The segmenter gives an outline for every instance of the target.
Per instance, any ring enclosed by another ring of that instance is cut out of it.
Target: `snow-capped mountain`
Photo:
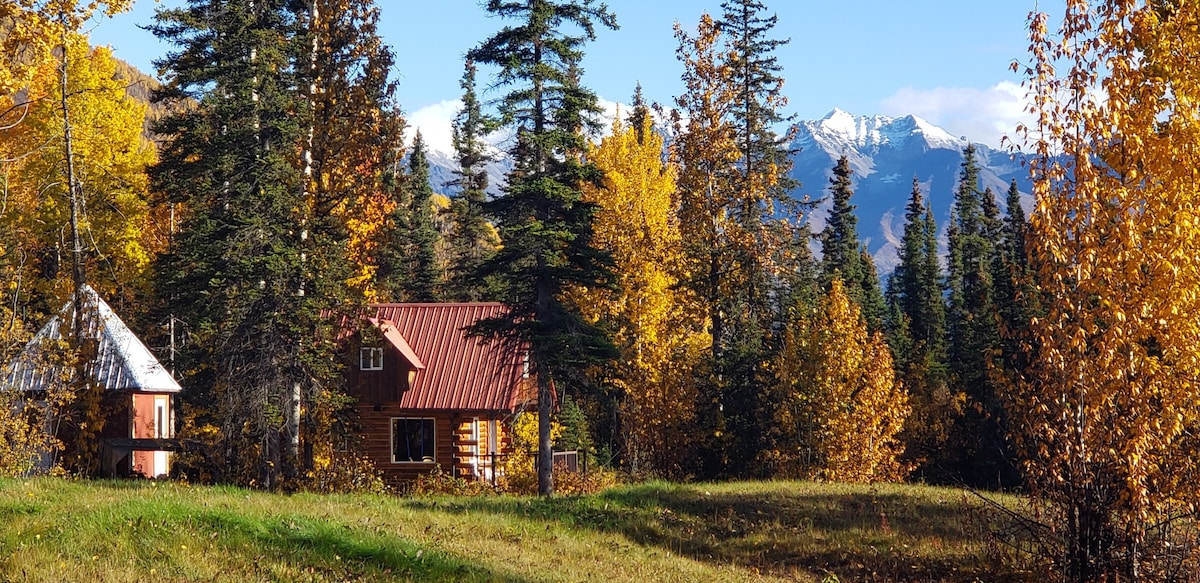
[[[944,235],[958,181],[963,150],[968,144],[967,138],[957,137],[918,117],[856,116],[836,109],[822,119],[802,122],[795,126],[795,137],[792,147],[799,150],[793,158],[794,166],[791,175],[803,183],[797,194],[826,199],[811,218],[814,233],[823,229],[830,202],[827,195],[832,170],[838,158],[845,154],[854,172],[852,178],[855,193],[851,201],[857,208],[859,233],[873,255],[880,275],[888,274],[897,264],[896,250],[903,231],[905,206],[910,195],[914,176],[918,179],[923,193],[932,202],[938,224]],[[1031,191],[1027,171],[1007,152],[976,143],[976,160],[979,165],[982,185],[993,189],[1002,208],[1011,179],[1016,179],[1023,194]]]
[[[459,167],[454,152],[441,149],[430,146],[426,153],[430,166],[430,184],[436,192],[448,194],[458,192],[458,187],[448,185],[459,178],[455,173]],[[494,160],[486,166],[488,177],[488,193],[493,196],[498,195],[502,190],[508,172],[511,168],[511,164],[503,152],[495,146],[489,145],[488,150]]]
[[[823,229],[830,202],[828,196],[829,179],[838,157],[846,155],[854,172],[852,178],[856,192],[850,202],[857,207],[859,233],[875,258],[877,268],[882,277],[892,271],[897,262],[896,250],[903,231],[905,206],[910,195],[914,176],[919,180],[924,195],[932,202],[943,238],[958,181],[963,150],[969,142],[917,117],[855,116],[836,108],[822,119],[800,122],[795,127],[793,169],[791,175],[803,184],[794,194],[824,200],[809,218],[814,234]],[[1027,171],[1008,153],[976,142],[976,156],[983,186],[993,189],[1002,208],[1010,180],[1016,179],[1022,193],[1029,193],[1031,189]],[[438,192],[451,193],[456,189],[444,185],[455,178],[453,172],[457,165],[452,153],[431,147],[428,153],[431,166],[431,183]],[[490,182],[489,194],[500,195],[505,175],[512,165],[496,148],[497,160],[488,166]]]
[[[868,155],[877,153],[885,148],[902,149],[913,141],[926,148],[962,149],[966,144],[965,138],[956,138],[945,131],[915,116],[896,118],[881,116],[855,116],[839,109],[835,109],[821,120],[800,122],[797,127],[802,131],[796,145],[815,145],[826,151],[842,151],[853,150]]]

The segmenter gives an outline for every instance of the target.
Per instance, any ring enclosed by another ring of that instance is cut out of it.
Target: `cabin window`
[[[435,446],[436,442],[435,431],[435,421],[431,418],[393,418],[391,422],[392,432],[392,463],[431,463],[436,461]]]
[[[383,357],[384,353],[382,348],[372,347],[362,347],[360,351],[360,370],[367,370],[372,371],[383,370]]]

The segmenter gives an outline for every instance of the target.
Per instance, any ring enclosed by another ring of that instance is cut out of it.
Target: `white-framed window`
[[[382,348],[374,347],[362,347],[360,350],[360,370],[374,371],[383,370],[384,366],[384,352]]]
[[[391,418],[392,463],[432,463],[436,461],[436,443],[435,422],[434,418]]]

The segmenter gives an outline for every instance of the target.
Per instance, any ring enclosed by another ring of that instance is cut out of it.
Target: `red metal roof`
[[[377,327],[384,337],[406,360],[415,370],[422,370],[427,368],[416,354],[404,337],[390,320],[373,318],[367,318],[370,323]]]
[[[468,336],[465,329],[482,319],[502,315],[506,309],[501,303],[438,303],[434,304],[372,304],[368,313],[377,326],[391,324],[404,343],[411,347],[418,364],[423,363],[425,368],[417,371],[410,387],[401,397],[400,409],[489,411],[512,411],[533,397],[532,384],[524,375],[525,350],[508,346],[504,342]],[[389,330],[381,327],[386,337]]]

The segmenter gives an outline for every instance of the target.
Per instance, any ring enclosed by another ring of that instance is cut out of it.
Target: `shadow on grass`
[[[497,498],[409,500],[408,506],[452,513],[487,512],[556,524],[569,528],[621,534],[633,542],[716,564],[735,564],[781,575],[803,572],[819,576],[834,574],[846,581],[1023,581],[1017,574],[1003,572],[988,550],[980,512],[960,493],[909,494],[889,486],[885,492],[872,489],[780,484],[745,492],[723,487],[681,486],[653,483],[612,490],[595,496],[542,499]]]
[[[99,544],[100,548],[84,552],[104,554],[114,547],[135,549],[129,560],[151,566],[178,561],[186,571],[192,558],[185,554],[175,558],[162,554],[163,540],[181,540],[201,548],[211,545],[211,560],[222,566],[220,580],[295,580],[318,581],[376,581],[409,580],[439,582],[475,581],[525,583],[526,579],[485,567],[453,554],[429,548],[385,532],[360,530],[337,521],[294,515],[240,511],[236,504],[221,508],[197,505],[188,500],[128,500],[95,509],[77,518],[76,533]]]
[[[523,583],[524,579],[473,564],[451,554],[427,549],[407,540],[383,534],[363,532],[340,524],[300,517],[263,517],[250,519],[234,514],[209,511],[193,518],[201,527],[221,533],[226,540],[222,544],[228,552],[237,552],[251,547],[257,555],[267,550],[279,562],[335,573],[345,572],[373,580],[378,578],[429,581],[500,581]],[[252,543],[248,548],[243,542]]]

